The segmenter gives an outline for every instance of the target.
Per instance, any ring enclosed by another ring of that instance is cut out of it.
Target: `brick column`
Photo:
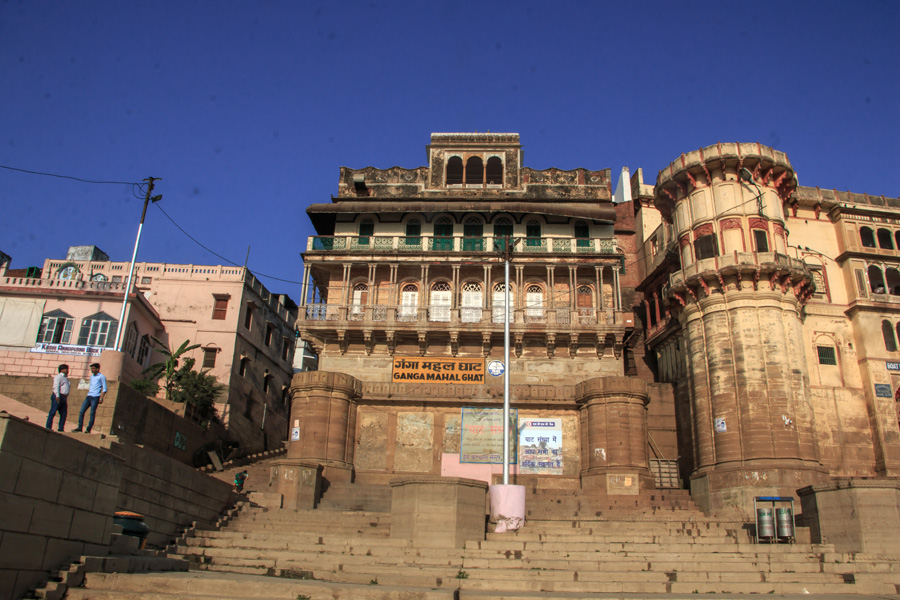
[[[352,477],[353,448],[355,440],[356,400],[361,394],[361,383],[349,375],[319,371],[297,373],[292,381],[291,435],[288,442],[287,458],[314,462],[324,465],[323,477],[332,481],[350,481]]]
[[[581,456],[582,465],[581,478],[582,488],[614,495],[635,495],[646,489],[655,489],[655,484],[649,470],[647,431],[647,406],[649,398],[645,382],[637,379],[624,377],[605,377],[586,380],[576,386],[576,401],[580,408],[582,433]]]

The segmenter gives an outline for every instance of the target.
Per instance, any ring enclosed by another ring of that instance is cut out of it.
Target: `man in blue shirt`
[[[78,427],[72,432],[82,432],[83,421],[86,410],[90,405],[90,415],[86,433],[90,433],[93,426],[98,405],[102,403],[107,392],[107,381],[104,375],[100,373],[100,363],[92,363],[90,367],[91,374],[88,393],[80,409],[78,421]]]

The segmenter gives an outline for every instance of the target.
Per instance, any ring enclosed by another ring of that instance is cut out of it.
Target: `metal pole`
[[[510,367],[509,363],[510,349],[510,322],[509,318],[510,306],[509,282],[510,254],[511,250],[509,236],[506,240],[507,247],[504,265],[505,287],[504,336],[504,393],[503,416],[503,485],[509,485],[509,421],[510,411],[509,388],[509,375]]]
[[[125,322],[129,296],[131,292],[133,275],[136,259],[141,238],[142,229],[148,205],[151,199],[151,194],[154,188],[154,184],[159,178],[150,177],[144,180],[149,182],[146,194],[138,230],[129,272],[125,289],[116,338],[114,348],[117,351],[122,351],[121,345],[123,338],[123,333],[126,327]],[[152,200],[157,201],[159,197]]]

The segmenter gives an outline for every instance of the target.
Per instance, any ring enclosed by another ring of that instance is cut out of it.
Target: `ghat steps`
[[[569,491],[545,491],[528,494],[529,516],[522,530],[500,534],[488,533],[483,541],[471,540],[462,549],[422,548],[390,537],[391,513],[361,509],[385,503],[385,493],[347,484],[332,487],[317,510],[295,511],[246,506],[221,530],[199,530],[179,541],[173,555],[189,561],[191,572],[147,575],[89,574],[84,589],[70,590],[69,598],[141,598],[145,600],[253,598],[344,598],[414,600],[460,599],[465,600],[554,598],[572,600],[614,598],[675,600],[710,593],[709,598],[742,598],[764,593],[771,597],[900,598],[900,557],[840,554],[830,545],[753,543],[750,529],[742,521],[703,516],[678,489],[640,498],[592,497]],[[355,502],[354,510],[338,510]]]

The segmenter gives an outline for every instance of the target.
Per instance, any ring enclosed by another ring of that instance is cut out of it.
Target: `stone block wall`
[[[84,554],[105,554],[113,528],[113,514],[116,508],[123,465],[121,460],[106,451],[88,446],[75,439],[47,431],[42,427],[0,413],[0,599],[20,598],[26,591],[47,577],[47,572]]]
[[[860,553],[895,556],[900,554],[900,479],[859,479],[847,478],[798,489],[804,521],[809,526],[812,543],[833,543],[837,552]]]
[[[144,515],[144,520],[150,529],[147,542],[150,547],[163,547],[171,542],[181,530],[196,520],[200,526],[213,524],[224,511],[238,499],[233,495],[231,484],[196,470],[184,464],[168,458],[154,450],[109,438],[96,438],[88,440],[122,460],[122,465],[115,510],[121,511],[125,510]]]
[[[121,440],[144,445],[190,466],[194,465],[194,454],[206,444],[231,437],[222,424],[212,424],[208,430],[203,430],[195,423],[177,414],[163,405],[136,392],[127,385],[112,380],[108,384],[109,390],[104,403],[98,406],[93,432],[115,435]],[[41,411],[49,411],[52,382],[50,377],[0,375],[0,393],[15,399]],[[77,379],[70,377],[72,387],[68,401],[68,414],[65,429],[71,432],[77,425],[78,413],[87,391],[77,389]]]
[[[149,546],[165,546],[193,522],[212,523],[236,500],[229,483],[218,480],[152,450],[107,437],[60,434],[3,413],[0,417],[0,600],[15,599],[48,578],[50,572],[83,555],[106,555],[113,529],[113,515],[118,510],[130,510],[144,515],[151,532],[148,538]]]

